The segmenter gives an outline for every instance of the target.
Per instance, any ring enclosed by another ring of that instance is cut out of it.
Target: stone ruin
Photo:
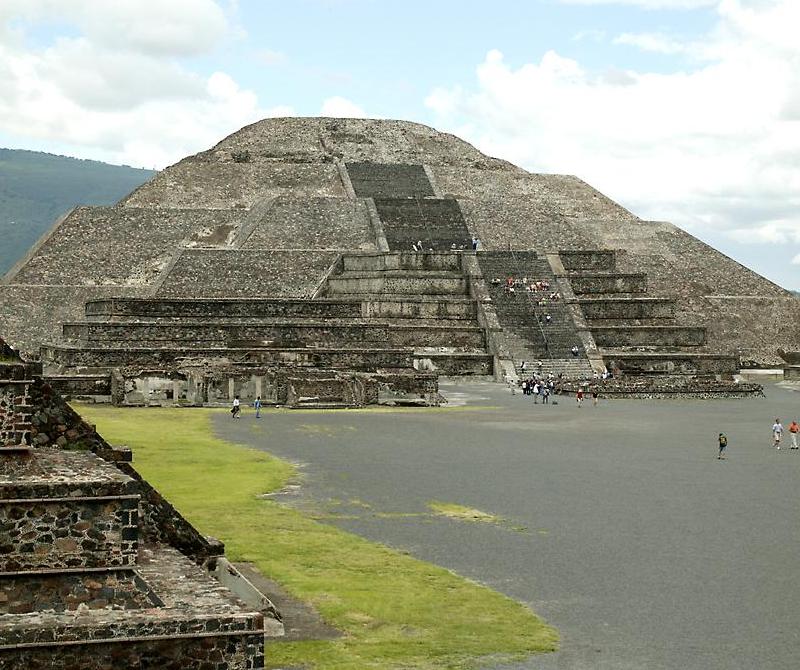
[[[53,386],[71,395],[126,404],[210,404],[230,402],[234,395],[294,406],[340,407],[380,402],[437,403],[437,375],[489,375],[514,381],[523,360],[567,379],[582,380],[605,368],[628,378],[689,387],[694,380],[727,380],[742,367],[776,367],[779,349],[800,350],[800,299],[668,223],[641,220],[574,176],[533,174],[482,153],[460,139],[411,122],[355,119],[287,118],[265,120],[239,130],[212,148],[169,167],[113,207],[78,207],[63,218],[3,280],[0,295],[0,327],[15,346],[40,359]],[[548,288],[530,292],[522,279]]]
[[[115,668],[202,670],[208,668],[251,670],[264,667],[264,637],[281,635],[284,629],[274,608],[225,558],[222,544],[199,533],[137,473],[131,463],[131,451],[110,446],[66,404],[41,376],[41,365],[23,362],[0,338],[0,667],[6,670],[100,670]]]

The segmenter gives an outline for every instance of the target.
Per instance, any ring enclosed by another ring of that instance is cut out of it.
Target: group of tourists
[[[772,427],[773,441],[773,445],[777,450],[781,450],[781,443],[784,429],[779,418],[776,418]],[[795,450],[800,449],[798,445],[798,433],[800,433],[800,424],[795,420],[793,420],[788,427],[791,443],[790,450]]]
[[[538,404],[539,400],[544,404],[549,404],[551,396],[561,394],[560,378],[557,385],[556,379],[551,374],[545,379],[535,375],[521,381],[521,388],[524,395],[532,396],[534,404]]]
[[[472,251],[476,251],[482,248],[481,242],[477,236],[471,238],[470,244]],[[422,240],[419,240],[411,245],[414,252],[422,252],[426,251],[425,246],[423,244]],[[457,244],[453,241],[450,246],[450,251],[463,251],[467,249],[467,244]],[[427,250],[432,253],[435,249],[430,245]]]
[[[784,428],[779,418],[776,418],[774,423],[771,428],[772,434],[772,446],[777,450],[781,450],[781,444],[783,436]],[[792,420],[788,427],[791,445],[789,450],[799,450],[800,446],[798,443],[798,435],[800,432],[800,423],[796,420]],[[725,455],[728,445],[728,439],[726,435],[721,432],[718,437],[718,443],[719,449],[717,459],[726,459]]]
[[[494,286],[502,286],[506,293],[513,293],[523,290],[529,293],[537,294],[538,304],[544,306],[550,301],[556,301],[560,299],[560,294],[556,291],[551,291],[550,281],[547,279],[536,280],[526,277],[520,277],[509,276],[504,280],[497,277],[493,278],[490,283]]]
[[[241,418],[241,402],[240,398],[237,394],[234,398],[230,411],[233,419]],[[260,395],[254,400],[252,405],[255,411],[255,418],[260,420],[261,416],[262,402]]]

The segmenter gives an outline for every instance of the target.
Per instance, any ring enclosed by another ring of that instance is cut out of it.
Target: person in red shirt
[[[790,449],[798,449],[798,434],[800,431],[800,425],[794,419],[789,426],[789,430],[791,438],[791,445]]]
[[[578,388],[576,395],[577,406],[581,408],[582,404],[584,396],[584,392],[582,388]]]

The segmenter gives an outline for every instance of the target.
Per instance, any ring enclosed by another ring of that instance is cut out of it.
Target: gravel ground
[[[217,416],[218,435],[265,450],[303,465],[303,487],[286,497],[287,502],[332,515],[328,522],[448,568],[526,603],[562,632],[562,651],[532,658],[504,669],[795,670],[800,660],[800,451],[788,450],[788,432],[782,451],[772,449],[770,428],[776,415],[787,425],[800,411],[800,394],[778,386],[765,387],[766,398],[715,400],[615,400],[578,408],[571,397],[554,406],[533,405],[531,399],[489,382],[443,382],[441,388],[452,404],[444,410],[268,411],[257,422],[250,411],[239,421]],[[433,516],[426,504],[432,500],[462,504],[503,517],[500,523],[464,522]],[[717,460],[717,433],[729,435],[728,459]]]

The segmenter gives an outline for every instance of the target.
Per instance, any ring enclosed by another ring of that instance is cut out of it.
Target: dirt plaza
[[[489,382],[442,383],[449,405],[439,410],[267,411],[258,422],[250,411],[236,423],[223,415],[216,416],[217,434],[302,464],[303,484],[284,500],[310,510],[329,523],[451,569],[530,605],[562,634],[561,651],[512,666],[516,669],[653,668],[793,668],[800,651],[797,617],[800,612],[800,525],[798,521],[800,455],[797,451],[773,449],[770,428],[776,416],[786,424],[800,412],[800,395],[785,387],[768,385],[765,398],[703,401],[609,401],[577,408],[574,398],[562,398],[553,406],[533,405],[531,399]],[[491,514],[491,522],[468,522],[431,513],[432,500],[461,505]],[[728,459],[717,461],[717,434],[722,430],[729,436]]]

